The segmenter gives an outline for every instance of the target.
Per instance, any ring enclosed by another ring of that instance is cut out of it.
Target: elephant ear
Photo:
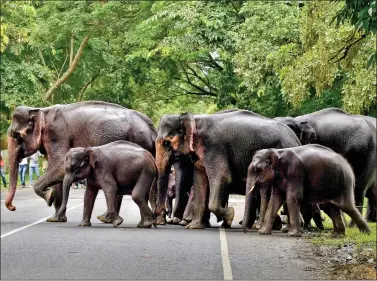
[[[42,133],[44,129],[45,125],[45,123],[44,114],[42,110],[38,109],[32,109],[30,110],[29,111],[29,118],[28,123],[31,122],[32,122],[33,128],[33,138],[35,141],[38,146],[41,142]]]
[[[89,159],[89,164],[94,170],[95,166],[95,162],[97,161],[97,155],[94,150],[90,147],[86,148],[85,147],[84,153],[85,151],[85,155],[87,155]]]
[[[194,152],[193,146],[193,142],[194,134],[196,131],[195,121],[192,114],[188,113],[184,113],[179,116],[180,124],[180,125],[183,130],[184,134],[184,144],[185,152],[188,146],[189,152]]]
[[[278,170],[279,165],[281,158],[280,154],[275,150],[277,149],[269,149],[268,152],[268,156],[270,164],[272,169],[277,172]]]
[[[300,129],[301,131],[300,136],[300,140],[303,145],[315,142],[317,138],[314,128],[312,126],[311,127],[307,121],[304,121],[300,123]]]

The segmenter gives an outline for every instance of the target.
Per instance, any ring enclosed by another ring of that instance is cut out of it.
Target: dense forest
[[[250,110],[269,117],[303,114],[327,107],[340,107],[350,112],[376,116],[376,2],[367,0],[341,1],[180,1],[1,1],[1,136],[6,133],[12,111],[16,106],[25,105],[39,107],[88,100],[101,100],[116,103],[145,113],[157,124],[161,114],[183,112],[210,113],[223,109],[236,107]]]

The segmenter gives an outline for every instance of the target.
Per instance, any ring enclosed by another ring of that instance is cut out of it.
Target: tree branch
[[[47,66],[45,60],[41,51],[39,47],[38,46],[38,50],[39,56],[42,62],[45,67]]]
[[[247,21],[246,20],[244,16],[240,14],[238,9],[235,5],[232,0],[230,0],[231,5],[232,5],[235,10],[237,15],[240,17],[243,22]]]
[[[58,78],[58,79],[50,89],[46,92],[45,97],[46,100],[49,100],[56,89],[68,79],[75,69],[82,54],[84,48],[87,44],[90,37],[91,36],[86,36],[81,43],[79,48],[73,61],[72,60],[72,65],[70,65],[66,72],[63,74],[61,78]]]
[[[65,64],[68,58],[68,55],[67,55],[63,64],[60,71],[57,76],[57,79],[59,79]]]
[[[73,33],[71,35],[71,40],[70,53],[70,57],[69,66],[71,66],[73,61],[74,42]]]
[[[336,63],[340,61],[346,57],[348,53],[352,46],[353,46],[360,41],[366,37],[366,36],[364,33],[362,36],[355,41],[339,50],[329,61],[332,61],[334,59],[343,51],[343,55],[338,59],[335,61],[333,62]],[[350,40],[346,41],[349,42]]]
[[[185,80],[181,80],[184,82],[188,84],[201,92],[205,95],[213,96],[217,96],[216,94],[209,92],[201,87],[193,83],[189,77],[188,73],[183,66],[182,68],[185,74],[187,81]]]
[[[82,101],[84,94],[89,85],[91,85],[98,76],[99,76],[100,72],[99,70],[88,82],[84,84],[84,85],[81,89],[79,93],[79,97],[78,101]]]

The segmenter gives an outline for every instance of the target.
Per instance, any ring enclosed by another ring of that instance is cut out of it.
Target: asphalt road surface
[[[103,213],[106,209],[105,199],[101,190],[95,204],[90,227],[78,227],[82,217],[84,189],[71,190],[67,213],[68,223],[46,223],[45,219],[53,214],[53,207],[49,208],[45,202],[36,195],[32,189],[27,188],[16,193],[14,204],[18,209],[14,212],[8,211],[4,205],[4,193],[1,194],[1,279],[135,279],[184,280],[200,279],[231,280],[260,279],[314,279],[318,266],[311,257],[310,247],[306,239],[290,238],[279,232],[275,232],[270,236],[262,236],[253,231],[247,234],[243,233],[238,223],[242,218],[244,205],[241,197],[231,197],[229,205],[235,207],[235,217],[232,228],[226,230],[219,228],[215,217],[211,217],[212,228],[201,230],[187,230],[180,226],[169,225],[148,229],[140,229],[135,227],[140,219],[140,214],[137,206],[129,196],[124,196],[121,212],[124,222],[116,228],[108,224],[104,224],[97,220],[96,216]]]

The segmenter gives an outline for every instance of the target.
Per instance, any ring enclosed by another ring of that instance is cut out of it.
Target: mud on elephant
[[[116,141],[101,146],[85,148],[81,147],[70,149],[65,158],[65,174],[63,184],[63,202],[58,212],[58,216],[65,214],[69,195],[69,191],[72,183],[80,180],[87,179],[88,184],[84,196],[84,207],[83,218],[79,226],[91,226],[90,220],[95,200],[99,190],[102,189],[106,198],[108,219],[115,227],[123,222],[123,218],[119,216],[119,212],[116,208],[117,195],[131,195],[133,200],[138,206],[140,210],[141,220],[137,226],[146,228],[151,227],[155,220],[152,212],[148,205],[149,194],[151,190],[156,188],[157,169],[155,165],[155,161],[150,152],[133,143],[124,141]]]
[[[190,228],[204,228],[204,222],[206,207],[219,218],[223,218],[227,224],[231,225],[234,215],[234,209],[223,202],[223,198],[231,194],[238,194],[245,195],[247,169],[254,153],[258,150],[271,147],[278,148],[291,147],[300,145],[298,138],[288,127],[281,123],[246,110],[234,110],[220,114],[200,115],[192,115],[188,113],[177,115],[166,115],[161,118],[158,129],[158,135],[156,141],[156,162],[159,175],[158,178],[157,215],[165,215],[164,209],[168,177],[170,169],[169,160],[170,153],[178,158],[182,156],[190,157],[194,163],[194,197],[195,207],[193,220],[185,227]],[[262,219],[267,206],[261,206]],[[254,209],[257,206],[249,206]]]
[[[8,130],[8,141],[10,176],[10,184],[9,191],[5,199],[5,206],[13,212],[16,208],[12,204],[16,189],[19,160],[30,155],[39,150],[45,155],[48,161],[48,167],[46,173],[35,182],[34,189],[37,195],[46,200],[49,206],[54,204],[55,214],[46,220],[50,222],[66,222],[66,217],[64,213],[57,214],[62,202],[62,184],[64,176],[64,158],[70,148],[79,147],[99,146],[118,140],[126,140],[137,144],[155,155],[155,139],[157,134],[152,122],[148,117],[141,113],[118,105],[104,102],[89,101],[63,105],[56,105],[44,108],[33,108],[22,106],[16,108],[12,116],[12,122]],[[118,212],[123,198],[119,196],[117,200],[117,206]],[[98,218],[106,220],[106,213]],[[47,189],[50,185],[54,188]]]
[[[362,232],[370,233],[370,228],[355,206],[354,199],[354,188],[355,180],[352,168],[344,158],[329,148],[319,145],[304,145],[304,146],[281,149],[264,149],[257,152],[254,156],[248,170],[247,187],[251,192],[257,184],[270,184],[273,186],[271,196],[265,218],[265,222],[259,232],[261,234],[271,234],[272,225],[274,216],[286,200],[288,208],[291,223],[288,235],[293,236],[301,236],[300,211],[300,206],[303,202],[307,204],[330,203],[332,207],[330,212],[330,216],[334,225],[333,236],[345,235],[345,227],[340,214],[339,208],[350,216],[355,222]],[[243,226],[244,232],[246,232],[245,226]],[[245,217],[248,215],[245,210]]]

